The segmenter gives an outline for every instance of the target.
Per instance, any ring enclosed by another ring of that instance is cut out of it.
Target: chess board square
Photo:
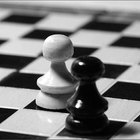
[[[138,37],[140,36],[140,21],[134,21],[130,26],[123,31],[123,35],[127,36]],[[140,17],[139,18],[140,20]]]
[[[114,120],[124,121],[129,122],[135,118],[133,117],[137,117],[136,116],[140,111],[140,102],[138,101],[127,100],[123,100],[118,98],[119,99],[115,98],[112,98],[106,97],[107,100],[109,105],[108,109],[105,113],[109,119]]]
[[[98,17],[98,20],[104,21],[108,20],[106,21],[110,20],[108,21],[120,22],[118,23],[122,22],[126,23],[130,23],[130,24],[136,21],[139,21],[140,20],[140,16],[139,12],[133,11],[134,12],[129,11],[125,12],[119,11],[112,11],[106,14],[103,14]]]
[[[98,90],[101,95],[105,92],[104,91],[110,87],[111,87],[112,84],[114,84],[115,80],[110,78],[101,78],[96,81],[96,85]]]
[[[29,32],[32,28],[30,25],[26,25],[10,23],[2,22],[0,24],[0,38],[3,39],[13,39],[18,38],[24,35],[25,33],[26,35],[28,31]]]
[[[98,48],[105,47],[110,44],[114,41],[118,39],[119,35],[118,33],[110,32],[97,31],[91,30],[86,30],[82,29],[78,31],[70,36],[70,38],[72,41],[74,45],[75,46],[86,47],[84,46],[89,47],[94,47],[92,48],[96,47],[94,48],[100,47]]]
[[[132,83],[122,82],[118,82],[115,84],[103,94],[105,97],[119,98],[122,99],[133,100],[140,101],[140,93],[139,95],[140,88],[140,84]]]
[[[89,55],[98,49],[96,48],[90,48],[84,47],[86,48],[82,47],[74,47],[74,55],[72,57],[76,58],[84,55]]]
[[[18,133],[11,132],[13,133],[9,132],[3,131],[5,132],[1,131],[0,132],[0,138],[3,139],[26,139],[30,140],[28,139],[33,140],[46,140],[48,137],[41,136],[31,135]]]
[[[19,14],[13,13],[1,21],[5,22],[9,22],[20,23],[24,24],[22,23],[27,24],[34,24],[41,20],[43,17],[43,16],[36,15],[32,15],[25,13],[27,14],[23,13],[24,14],[20,13],[21,14],[17,13]]]
[[[34,100],[26,106],[23,108],[28,109],[38,110],[47,111],[56,112],[59,113],[57,112],[64,113],[68,113],[68,111],[66,109],[54,110],[43,108],[36,105],[36,101]]]
[[[140,122],[140,115],[133,121]]]
[[[0,53],[5,54],[17,55],[22,56],[36,57],[41,53],[42,49],[43,41],[32,39],[15,39],[17,40],[12,40],[8,42],[7,42],[3,45],[2,46],[1,48],[0,46]]]
[[[9,16],[9,15],[11,11],[8,9],[0,8],[0,20],[2,20],[6,17]]]
[[[126,65],[132,65],[138,63],[140,59],[140,50],[128,48],[116,47],[106,47],[108,48],[104,48],[96,51],[95,53],[94,53],[90,55],[93,56],[97,57],[103,61],[105,63],[113,64]]]
[[[15,72],[15,69],[2,68],[0,68],[0,81],[12,73]]]
[[[1,123],[14,113],[18,110],[13,109],[1,108],[0,109],[0,123]]]
[[[139,75],[140,71],[140,65],[136,65],[132,67],[131,67],[120,76],[118,80],[121,81],[125,81],[137,83],[140,83],[140,73]]]
[[[96,21],[94,20],[84,26],[83,28],[82,26],[83,29],[96,30],[106,31],[119,32],[123,31],[129,24],[125,23],[110,22],[108,21],[109,22],[105,21],[107,22],[103,21],[105,22],[101,21]]]
[[[140,17],[139,12],[135,11],[136,12],[127,11],[129,12],[123,12],[123,15],[121,11],[119,15],[122,15],[122,18],[126,18],[132,21],[132,22],[138,20],[136,21],[140,20]]]
[[[127,124],[119,131],[117,132],[119,133],[115,133],[117,134],[113,136],[112,139],[115,140],[119,140],[122,139],[120,140],[125,139],[134,139],[132,140],[136,139],[135,140],[140,138],[140,123],[138,122],[132,122],[128,124]]]
[[[107,64],[105,64],[105,75],[104,73],[103,77],[110,78],[116,78],[120,75],[126,70],[130,67],[129,66],[121,65]]]
[[[64,31],[73,32],[75,31],[83,25],[87,23],[91,20],[92,16],[88,15],[73,14],[63,13],[52,13],[50,14],[45,18],[38,23],[37,26],[40,29],[46,29],[60,31]]]
[[[58,136],[62,136],[66,137],[64,136],[70,137],[74,137],[72,138],[78,137],[82,138],[85,139],[83,138],[88,139],[108,139],[112,136],[127,123],[119,121],[110,121],[110,122],[109,126],[105,127],[107,128],[105,129],[101,132],[89,135],[80,135],[72,133],[71,133],[64,128],[58,135]]]
[[[25,107],[26,106],[35,99],[39,91],[38,90],[34,90],[21,88],[3,87],[0,87],[0,106],[3,107],[16,109],[20,109]]]
[[[50,62],[45,59],[45,58],[41,56],[36,59],[31,63],[22,69],[21,68],[20,72],[29,73],[44,74],[49,70]]]
[[[21,73],[16,72],[14,73],[10,76],[0,82],[0,85],[3,86],[13,87],[24,88],[35,89],[39,89],[37,85],[36,84],[36,80],[42,75],[37,74],[33,74]]]
[[[8,40],[0,39],[0,45],[6,42]]]
[[[28,109],[41,110],[36,104],[36,103],[34,99],[33,101],[23,108]],[[38,92],[39,92],[39,91],[38,90]],[[43,110],[43,109],[42,108],[42,110]]]
[[[23,38],[26,38],[31,39],[29,38],[34,39],[40,39],[44,40],[45,39],[49,36],[55,34],[63,34],[67,36],[68,36],[72,33],[68,32],[57,31],[49,30],[35,29],[31,31],[24,35]]]
[[[41,56],[35,60],[31,63],[19,71],[26,73],[32,73],[41,74],[45,74],[49,69],[50,65],[50,61],[48,61],[43,57]],[[66,62],[65,61],[68,70],[70,71],[72,62],[76,59],[73,58],[68,59]]]
[[[36,58],[30,57],[16,56],[12,55],[0,54],[0,67],[9,68],[14,68],[19,69],[23,67],[28,64]]]
[[[119,23],[132,24],[130,23],[134,21],[135,20],[125,15],[124,13],[120,12],[116,11],[118,12],[113,11],[110,13],[104,14],[99,16],[98,19],[99,21],[106,22],[110,22]],[[134,15],[133,16],[134,18]]]
[[[65,113],[59,113],[55,112],[43,111],[36,110],[22,109],[24,110],[20,110],[14,114],[14,115],[9,118],[3,123],[0,125],[0,129],[4,131],[4,130],[16,133],[28,134],[29,135],[46,136],[50,136],[53,134],[64,125],[67,114]]]
[[[134,37],[124,36],[122,37],[112,44],[110,45],[114,47],[116,46],[119,47],[117,46],[122,47],[126,47],[130,48],[128,47],[133,48],[140,48],[140,37]]]

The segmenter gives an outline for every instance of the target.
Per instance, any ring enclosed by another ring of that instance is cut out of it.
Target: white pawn
[[[37,84],[41,90],[38,95],[36,99],[36,104],[41,107],[43,108],[55,110],[64,109],[66,108],[66,105],[67,101],[73,94],[74,93],[78,83],[77,82],[68,71],[65,64],[65,61],[70,58],[73,54],[73,46],[71,41],[67,36],[61,35],[57,34],[59,35],[54,35],[50,36],[44,41],[43,48],[43,56],[48,60],[51,62],[50,67],[47,73],[39,78],[38,77]]]

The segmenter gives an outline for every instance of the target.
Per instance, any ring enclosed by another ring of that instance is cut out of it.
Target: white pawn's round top
[[[64,61],[65,61],[70,58],[73,54],[74,50],[73,49],[73,45],[71,41],[68,37],[64,35],[56,34],[57,35],[52,35],[45,39],[43,46],[43,56],[48,60],[52,62],[53,61],[59,62]]]

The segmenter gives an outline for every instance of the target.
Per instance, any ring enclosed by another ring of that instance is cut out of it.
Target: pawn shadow
[[[81,134],[80,135],[73,132],[68,131],[65,127],[58,135],[59,136],[75,137],[79,138],[83,138],[96,139],[109,139],[119,131],[126,123],[127,122],[115,121],[110,120],[110,122],[108,126],[106,128],[99,132],[93,133],[89,135]],[[125,128],[127,129],[123,132],[126,136],[127,134],[131,135],[135,133],[136,133],[134,129],[130,128]]]
[[[140,133],[140,132],[132,127],[128,126],[126,127],[125,128],[124,126],[123,131],[119,131],[118,134],[123,136],[127,136],[134,135],[138,133]]]

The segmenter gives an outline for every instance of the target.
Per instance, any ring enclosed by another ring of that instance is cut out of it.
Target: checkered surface
[[[11,9],[0,9],[0,138],[3,139],[69,139],[126,139],[140,139],[140,16],[136,13],[107,12],[99,11],[91,14],[75,13],[53,12],[39,13],[33,14],[33,12],[14,11]],[[70,37],[74,46],[74,56],[66,62],[67,67],[69,71],[74,59],[82,55],[96,56],[104,62],[106,71],[103,77],[96,82],[97,86],[100,92],[109,102],[109,109],[105,112],[111,122],[107,129],[100,133],[87,136],[75,135],[66,131],[65,126],[65,120],[68,114],[68,111],[60,112],[55,112],[47,110],[43,110],[35,105],[35,99],[39,91],[39,89],[36,84],[37,79],[48,70],[50,62],[45,60],[42,55],[42,45],[45,38],[55,33],[60,34],[64,34]]]

